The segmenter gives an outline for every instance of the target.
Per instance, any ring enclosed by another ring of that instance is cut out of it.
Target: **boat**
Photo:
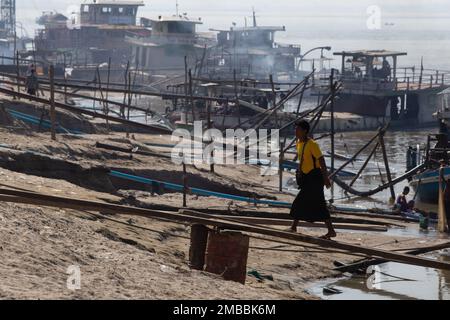
[[[223,78],[232,79],[234,71],[239,78],[244,77],[251,77],[257,79],[262,79],[266,78],[268,74],[272,74],[275,80],[280,80],[282,75],[286,76],[290,79],[302,79],[305,74],[300,74],[298,64],[302,57],[300,45],[290,44],[282,44],[275,41],[277,32],[286,32],[286,26],[267,26],[259,25],[256,18],[256,14],[253,10],[253,23],[239,28],[235,22],[230,29],[209,29],[218,33],[217,38],[218,44],[211,52],[208,57],[204,70],[203,75],[209,78]]]
[[[406,56],[408,52],[400,52],[385,50],[358,50],[350,51],[335,52],[334,56],[340,57],[342,67],[334,73],[336,80],[342,81],[343,89],[334,107],[335,113],[348,113],[361,116],[365,119],[375,119],[382,123],[390,122],[392,127],[399,127],[415,125],[426,126],[435,126],[436,122],[433,115],[436,111],[436,101],[440,93],[450,87],[447,71],[425,69],[422,62],[420,67],[398,67],[401,57]],[[315,81],[314,93],[320,95],[329,82],[328,77],[322,76],[323,80],[319,79]]]
[[[98,67],[104,81],[108,72],[111,79],[123,81],[123,69],[132,55],[132,48],[125,40],[126,36],[135,35],[145,36],[151,32],[145,27],[137,24],[137,18],[138,10],[145,5],[143,0],[119,0],[115,1],[97,0],[84,0],[80,5],[79,13],[67,17],[61,14],[44,12],[42,16],[37,19],[37,23],[41,26],[37,31],[34,41],[35,45],[35,56],[40,60],[51,62],[55,64],[63,63],[73,67],[71,78],[92,80],[96,74]],[[110,57],[113,65],[109,71],[105,68],[99,68],[100,64],[107,65]]]
[[[431,169],[416,175],[410,183],[410,184],[418,194],[420,200],[424,202],[429,203],[437,204],[439,197],[438,193],[439,187],[439,173],[440,169]],[[444,168],[444,174],[446,179],[450,179],[450,167]]]

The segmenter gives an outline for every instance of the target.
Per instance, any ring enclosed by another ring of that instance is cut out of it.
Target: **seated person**
[[[401,212],[407,212],[409,208],[409,204],[406,198],[409,193],[410,193],[410,189],[409,187],[405,187],[403,193],[398,196],[396,202],[395,206],[395,210],[397,210]]]

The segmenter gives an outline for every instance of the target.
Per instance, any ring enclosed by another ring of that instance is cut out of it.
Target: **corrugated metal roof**
[[[343,56],[341,55],[348,56],[359,56],[378,57],[401,56],[404,56],[408,54],[405,52],[390,51],[384,50],[358,50],[356,51],[351,51],[335,52],[334,55],[339,56]]]

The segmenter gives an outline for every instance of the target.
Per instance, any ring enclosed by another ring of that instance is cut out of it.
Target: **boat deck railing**
[[[354,94],[371,94],[375,95],[382,94],[398,94],[400,91],[404,93],[423,90],[432,89],[437,90],[441,89],[443,90],[450,87],[450,71],[430,69],[424,69],[418,72],[414,67],[409,68],[398,68],[396,74],[385,78],[369,77],[355,73],[335,74],[336,79],[342,81],[345,93]],[[314,76],[314,89],[319,90],[329,88],[329,78],[332,73],[321,73]]]

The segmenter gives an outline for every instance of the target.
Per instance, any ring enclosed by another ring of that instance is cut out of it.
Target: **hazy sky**
[[[450,33],[450,0],[275,0],[178,0],[181,13],[187,12],[191,18],[202,18],[204,24],[198,31],[206,31],[210,28],[228,28],[235,22],[242,26],[246,16],[250,18],[252,7],[255,7],[260,25],[285,25],[288,31],[277,34],[276,42],[301,44],[304,49],[330,44],[334,50],[385,49],[409,52],[407,57],[402,60],[404,64],[418,64],[424,55],[428,65],[450,69]],[[33,37],[36,19],[45,11],[55,10],[66,15],[78,10],[83,0],[17,0],[18,21],[22,22],[29,35]],[[139,17],[153,17],[175,13],[176,0],[145,0],[145,7],[139,9]],[[383,28],[373,31],[367,29],[367,8],[375,4],[381,8]]]
[[[279,0],[275,1],[271,0],[179,0],[180,10],[192,16],[198,16],[206,13],[219,15],[224,14],[250,12],[253,5],[261,17],[278,14],[282,20],[281,15],[297,16],[302,17],[309,15],[352,16],[365,16],[367,7],[371,5],[379,5],[385,16],[400,16],[416,17],[445,16],[450,17],[450,1],[446,0]],[[77,0],[17,0],[18,19],[28,25],[43,11],[56,10],[62,13],[66,13],[78,8],[81,1]],[[175,0],[145,0],[146,7],[140,10],[140,15],[153,16],[170,12],[175,12]],[[206,15],[203,20],[208,21]]]

